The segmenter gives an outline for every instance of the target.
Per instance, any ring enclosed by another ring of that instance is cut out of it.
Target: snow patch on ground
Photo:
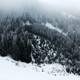
[[[31,25],[30,21],[26,21],[25,24],[23,21],[23,26],[27,25]]]
[[[28,64],[18,61],[19,62],[12,60],[12,59],[8,57],[3,57],[5,58],[0,57],[0,80],[80,80],[80,76],[74,75],[75,74],[70,74],[65,71],[65,67],[61,65],[56,63],[52,64],[44,64],[40,65],[32,64],[33,63]]]
[[[59,31],[57,32],[61,33],[65,36],[67,36],[67,33],[63,32],[60,28],[56,27],[55,27],[51,24],[47,22],[45,25],[47,26],[45,27],[47,27],[54,30]]]

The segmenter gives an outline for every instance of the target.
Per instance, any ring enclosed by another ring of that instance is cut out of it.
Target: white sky
[[[23,9],[28,7],[32,7],[36,8],[34,6],[38,7],[38,6],[45,9],[49,9],[53,10],[53,8],[58,9],[69,10],[71,10],[76,11],[74,10],[80,11],[80,0],[0,0],[0,9],[5,10],[15,10],[19,9],[17,10]]]
[[[48,8],[52,10],[53,8],[58,9],[66,10],[70,10],[77,11],[75,10],[80,11],[80,0],[39,0],[40,4],[44,6],[46,8]]]

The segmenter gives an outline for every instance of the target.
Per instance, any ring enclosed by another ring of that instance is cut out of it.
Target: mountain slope
[[[64,70],[62,65],[58,64],[53,64],[49,65],[45,64],[45,65],[38,66],[34,64],[30,64],[32,63],[28,64],[20,62],[17,62],[7,57],[4,58],[0,57],[0,80],[80,80],[80,76],[75,75],[64,72],[65,71],[59,72],[62,70]],[[54,72],[56,73],[52,75],[52,72]],[[65,73],[63,74],[58,74],[60,73]]]

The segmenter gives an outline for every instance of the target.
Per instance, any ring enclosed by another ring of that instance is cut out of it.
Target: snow
[[[19,64],[19,63],[16,62],[14,61],[11,62],[11,61],[6,61],[6,59],[2,59],[2,58],[0,58],[0,80],[27,80],[28,79],[28,80],[44,80],[45,78],[46,80],[49,79],[48,76],[42,73],[39,72],[36,72],[34,70],[32,70],[32,65],[31,64],[26,65],[26,67],[24,65],[25,65],[25,63],[22,63],[22,64],[21,63]],[[12,63],[12,62],[14,62]],[[17,66],[17,65],[19,65]],[[20,64],[21,64],[21,65]],[[23,66],[22,65],[23,65]]]
[[[24,24],[23,22],[23,26],[27,25],[31,25],[32,24],[28,21],[27,20]]]
[[[57,63],[51,64],[44,64],[40,65],[32,64],[33,63],[28,64],[18,61],[19,62],[12,60],[12,59],[8,57],[3,57],[5,58],[0,57],[0,80],[80,80],[80,76],[72,74],[70,74],[65,71],[65,67]]]
[[[47,22],[45,25],[47,26],[45,27],[47,27],[54,30],[59,31],[57,32],[61,33],[65,36],[67,36],[67,33],[63,32],[60,28],[56,27],[55,27],[51,24]]]

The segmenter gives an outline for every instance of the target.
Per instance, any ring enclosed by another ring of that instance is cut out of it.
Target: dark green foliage
[[[17,18],[16,23],[14,19],[13,19],[9,21],[11,22],[7,23],[8,18],[5,23],[4,21],[3,24],[5,27],[4,29],[4,26],[1,30],[0,39],[0,55],[3,56],[7,56],[7,55],[12,57],[13,59],[18,60],[29,63],[29,62],[33,61],[31,59],[31,54],[32,46],[31,41],[29,37],[29,33],[26,31],[22,31],[24,30],[20,27],[20,23],[18,19]],[[14,22],[15,25],[13,25]],[[1,31],[4,30],[3,32]]]

